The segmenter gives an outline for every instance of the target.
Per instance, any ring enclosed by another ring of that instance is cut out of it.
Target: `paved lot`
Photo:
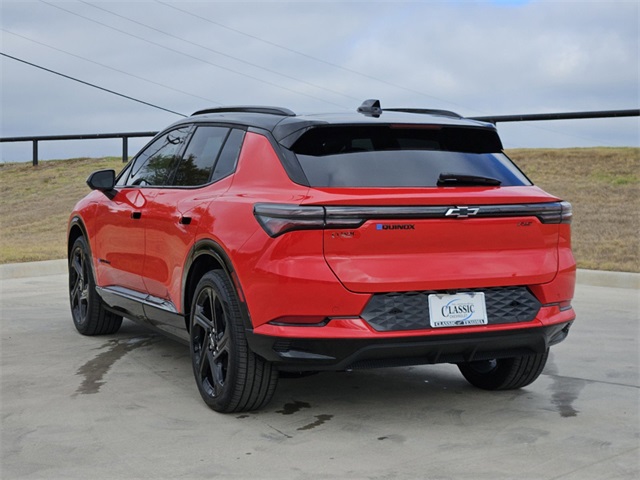
[[[484,392],[470,388],[453,365],[322,374],[298,380],[281,380],[273,402],[263,412],[222,416],[208,409],[200,399],[193,380],[187,348],[126,321],[118,335],[88,338],[77,334],[71,322],[67,300],[65,275],[2,279],[1,314],[1,477],[63,479],[159,478],[289,479],[332,478],[365,479],[588,479],[639,478],[640,429],[639,424],[639,290],[580,285],[574,304],[579,317],[566,342],[555,347],[545,372],[532,386],[516,392]]]

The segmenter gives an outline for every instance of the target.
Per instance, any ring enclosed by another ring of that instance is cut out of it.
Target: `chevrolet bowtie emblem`
[[[475,215],[479,212],[480,208],[460,207],[454,207],[456,208],[451,208],[446,211],[445,216],[451,216],[459,218],[466,218]]]

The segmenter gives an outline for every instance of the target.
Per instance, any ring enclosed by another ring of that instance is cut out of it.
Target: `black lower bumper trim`
[[[445,363],[456,363],[497,358],[506,358],[541,353],[551,346],[562,341],[567,336],[571,322],[549,326],[498,332],[384,339],[317,339],[287,338],[258,335],[248,330],[247,335],[250,347],[253,351],[267,360],[276,363],[281,370],[304,371],[340,370]]]

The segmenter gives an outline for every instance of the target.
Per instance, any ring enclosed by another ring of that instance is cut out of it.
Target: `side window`
[[[214,165],[229,131],[229,128],[209,126],[202,126],[197,128],[178,167],[173,185],[180,186],[196,186],[208,183]]]
[[[136,185],[147,186],[157,186],[166,185],[170,178],[178,159],[178,154],[182,147],[188,133],[190,127],[184,127],[169,132],[156,140],[138,155],[131,167],[129,175],[125,183],[128,186]]]
[[[118,177],[116,182],[116,186],[123,186],[125,185],[130,173],[132,165],[132,163],[129,163],[120,173]]]
[[[240,150],[244,137],[245,133],[243,130],[233,129],[229,135],[214,170],[212,181],[216,181],[229,175],[235,171],[236,166]]]

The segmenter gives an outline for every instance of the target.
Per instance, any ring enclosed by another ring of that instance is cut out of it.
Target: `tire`
[[[548,357],[549,348],[544,353],[503,359],[498,359],[460,363],[458,367],[462,374],[468,382],[476,387],[487,390],[505,390],[518,389],[527,386],[536,380],[543,371]]]
[[[107,310],[103,301],[96,291],[88,246],[84,237],[80,236],[74,243],[69,256],[69,293],[71,310],[74,324],[79,333],[87,336],[113,334],[118,331],[122,323],[122,317]]]
[[[278,371],[273,365],[251,351],[247,342],[239,304],[234,288],[226,274],[219,270],[213,270],[204,275],[195,289],[190,316],[190,348],[194,375],[198,389],[205,403],[216,412],[226,413],[257,410],[263,407],[271,400],[278,381]]]

